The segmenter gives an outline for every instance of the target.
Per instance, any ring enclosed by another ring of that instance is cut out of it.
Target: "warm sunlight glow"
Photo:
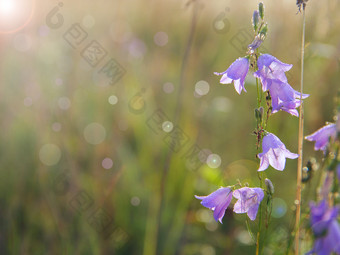
[[[35,3],[35,0],[0,0],[0,34],[5,33],[13,33],[23,28],[28,24],[32,17]]]
[[[3,15],[9,15],[15,12],[16,7],[15,2],[16,1],[10,0],[0,0],[0,14]]]

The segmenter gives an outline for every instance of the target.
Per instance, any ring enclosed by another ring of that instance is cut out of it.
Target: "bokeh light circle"
[[[163,86],[163,91],[168,94],[172,93],[174,90],[174,85],[172,83],[168,82],[166,82]]]
[[[160,31],[155,34],[154,39],[155,44],[157,44],[159,46],[165,46],[168,42],[168,35],[164,32]]]
[[[220,96],[218,96],[213,99],[211,103],[212,107],[217,111],[224,112],[226,113],[232,110],[232,103],[230,99],[226,97]]]
[[[61,157],[61,151],[57,145],[53,144],[46,144],[42,146],[39,152],[39,156],[40,160],[43,164],[47,166],[51,166],[57,164],[59,161]]]
[[[59,132],[60,131],[62,126],[61,127],[61,123],[57,122],[54,122],[52,125],[52,130],[56,132]]]
[[[217,21],[214,23],[214,25],[215,29],[219,30],[223,30],[225,26],[225,23],[221,20]]]
[[[162,128],[164,132],[168,132],[167,133],[172,131],[173,127],[173,123],[169,121],[166,121],[162,123]]]
[[[140,204],[140,200],[139,197],[135,197],[137,196],[133,197],[132,196],[130,203],[131,201],[131,205],[136,206],[138,206]]]
[[[283,199],[279,198],[274,198],[272,202],[272,217],[276,218],[280,218],[284,216],[286,214],[287,210],[287,205],[285,201]]]
[[[105,140],[106,136],[106,131],[105,129],[101,124],[93,122],[85,127],[84,132],[84,137],[87,142],[93,145],[96,145],[101,143]]]
[[[195,91],[198,95],[202,96],[208,94],[209,90],[210,90],[210,86],[209,83],[203,80],[199,81],[195,84]]]
[[[112,105],[113,105],[117,104],[118,100],[118,98],[114,95],[112,95],[108,98],[108,102]]]
[[[58,105],[60,109],[65,110],[69,109],[69,108],[71,105],[71,100],[70,102],[69,98],[65,97],[62,97],[58,99]]]
[[[112,159],[107,157],[108,158],[104,158],[102,162],[102,167],[106,169],[111,169],[113,165],[113,163]]]
[[[215,154],[210,154],[207,158],[207,162],[206,162],[209,167],[212,168],[218,168],[221,164],[221,157],[219,155]]]

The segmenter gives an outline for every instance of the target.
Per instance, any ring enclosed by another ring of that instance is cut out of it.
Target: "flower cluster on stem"
[[[214,211],[215,220],[221,222],[225,211],[231,202],[233,197],[239,200],[234,205],[234,213],[246,213],[251,220],[255,220],[259,210],[259,218],[257,248],[257,254],[259,251],[259,247],[262,217],[262,208],[260,204],[264,197],[263,187],[264,185],[264,179],[261,174],[270,166],[279,171],[283,171],[285,167],[286,158],[295,159],[300,155],[290,152],[277,136],[266,130],[269,117],[274,114],[280,111],[286,112],[294,116],[298,116],[299,114],[296,108],[302,104],[301,100],[306,98],[310,95],[300,93],[292,88],[287,79],[285,73],[291,69],[292,65],[284,63],[279,60],[272,55],[259,53],[259,48],[265,39],[268,31],[268,26],[264,19],[264,5],[260,2],[258,10],[254,11],[252,19],[254,34],[254,39],[248,46],[247,55],[237,59],[223,72],[215,72],[215,74],[221,76],[220,81],[221,84],[233,84],[236,91],[240,96],[242,91],[247,92],[245,85],[245,78],[252,69],[257,85],[257,109],[255,109],[255,115],[257,123],[254,133],[257,138],[256,144],[258,151],[257,157],[260,159],[258,171],[260,182],[260,187],[242,187],[233,191],[230,187],[221,188],[207,196],[197,196],[195,197],[202,200],[202,205]],[[274,187],[270,180],[266,179],[268,199],[271,199]],[[266,95],[266,101],[262,100],[262,95]],[[262,152],[258,153],[261,144]]]

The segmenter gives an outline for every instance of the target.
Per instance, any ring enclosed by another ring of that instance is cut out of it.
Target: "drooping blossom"
[[[250,54],[254,53],[257,48],[260,47],[260,46],[263,42],[263,40],[260,35],[257,35],[254,39],[252,43],[248,45],[248,49],[249,53],[252,53]]]
[[[262,171],[268,168],[269,164],[270,165],[274,168],[281,171],[285,168],[286,158],[294,159],[298,157],[300,155],[290,152],[290,151],[286,149],[285,145],[280,141],[280,139],[273,134],[271,133],[267,133],[264,137],[262,143],[262,148],[263,152],[258,154],[258,156],[260,160],[260,166],[258,170],[258,171]]]
[[[311,210],[310,216],[311,226],[315,237],[314,248],[306,254],[330,255],[333,252],[340,254],[340,227],[337,221],[338,208],[329,208],[325,200],[323,200],[317,205],[311,202],[310,206]]]
[[[214,74],[218,75],[222,75],[220,82],[222,84],[229,84],[234,81],[234,87],[238,94],[242,94],[241,93],[243,89],[246,93],[246,89],[244,88],[245,78],[248,72],[249,68],[249,59],[247,58],[238,58],[237,60],[233,62],[229,68],[224,72],[220,73],[216,72]]]
[[[248,217],[252,220],[255,221],[259,206],[261,202],[264,197],[264,193],[262,189],[260,188],[255,188],[243,187],[233,192],[233,196],[239,200],[235,203],[234,208],[234,212],[237,213],[247,213]]]
[[[258,71],[254,72],[254,76],[261,79],[262,87],[263,91],[267,91],[268,89],[268,81],[273,80],[278,80],[282,82],[287,83],[287,79],[285,73],[287,71],[291,69],[292,68],[292,64],[287,64],[280,61],[274,57],[268,54],[262,54],[258,59],[257,63],[258,67]]]
[[[300,97],[301,93],[300,93],[296,91],[287,83],[285,83],[277,79],[273,80],[268,80],[267,83],[271,98],[272,102],[272,113],[278,112],[280,110],[285,111],[289,113],[294,116],[299,116],[298,111],[295,109],[300,106],[301,102]],[[308,94],[302,94],[302,100],[309,96]]]
[[[222,223],[222,219],[224,216],[225,212],[229,205],[232,199],[232,190],[228,187],[222,187],[207,196],[197,196],[195,195],[196,198],[202,200],[201,203],[204,207],[211,209],[214,213],[214,217],[216,221],[220,221],[220,223]]]
[[[309,141],[315,141],[314,151],[315,150],[320,150],[325,151],[327,147],[330,138],[331,136],[334,140],[335,139],[336,133],[336,124],[332,124],[332,123],[321,128],[312,134],[308,136],[304,137]]]

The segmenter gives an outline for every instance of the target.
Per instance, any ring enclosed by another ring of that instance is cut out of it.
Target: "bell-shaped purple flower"
[[[234,212],[237,213],[247,213],[248,217],[253,221],[257,218],[256,217],[260,203],[264,197],[264,193],[262,189],[260,188],[255,188],[243,187],[233,192],[233,196],[239,200],[235,203],[234,208]]]
[[[245,78],[248,72],[249,68],[249,59],[247,58],[238,58],[237,60],[233,62],[229,68],[224,72],[220,73],[216,72],[214,74],[218,75],[222,75],[220,82],[222,84],[229,84],[234,81],[234,87],[238,94],[242,94],[241,93],[243,89],[246,93],[246,89],[244,88]]]
[[[300,97],[301,93],[300,93],[296,91],[287,83],[285,83],[279,80],[275,79],[276,80],[268,80],[267,83],[269,91],[271,96],[272,104],[272,113],[278,112],[280,110],[286,111],[287,112],[294,116],[299,116],[298,112],[295,108],[299,107],[301,103]],[[302,100],[309,96],[308,94],[302,94]]]
[[[208,208],[214,211],[214,217],[216,221],[220,221],[220,223],[222,223],[222,219],[224,216],[225,212],[229,205],[232,199],[232,190],[228,187],[221,187],[221,188],[215,191],[209,195],[207,196],[197,196],[195,195],[196,198],[202,200],[201,203],[204,207]]]
[[[258,71],[254,73],[254,76],[261,79],[262,87],[263,91],[269,90],[268,89],[268,81],[275,79],[285,83],[287,83],[287,79],[285,73],[287,71],[291,69],[292,65],[284,63],[280,61],[274,57],[268,54],[262,54],[258,59],[257,63],[258,67]]]
[[[314,151],[315,150],[320,150],[325,151],[326,149],[330,138],[335,139],[336,134],[337,132],[336,128],[336,124],[329,124],[321,128],[312,134],[308,136],[304,137],[309,141],[315,141]]]
[[[329,208],[325,200],[323,200],[317,206],[313,203],[310,204],[311,211],[310,215],[311,225],[315,238],[314,247],[308,254],[330,255],[333,251],[338,254],[340,253],[340,227],[337,221],[338,208]]]
[[[262,148],[263,152],[258,154],[258,156],[260,160],[260,166],[258,170],[258,171],[262,171],[267,169],[270,164],[273,168],[274,168],[281,171],[285,168],[286,158],[294,159],[298,157],[300,155],[290,152],[290,151],[286,149],[285,145],[280,141],[278,137],[271,133],[267,133],[264,137],[262,143]]]

